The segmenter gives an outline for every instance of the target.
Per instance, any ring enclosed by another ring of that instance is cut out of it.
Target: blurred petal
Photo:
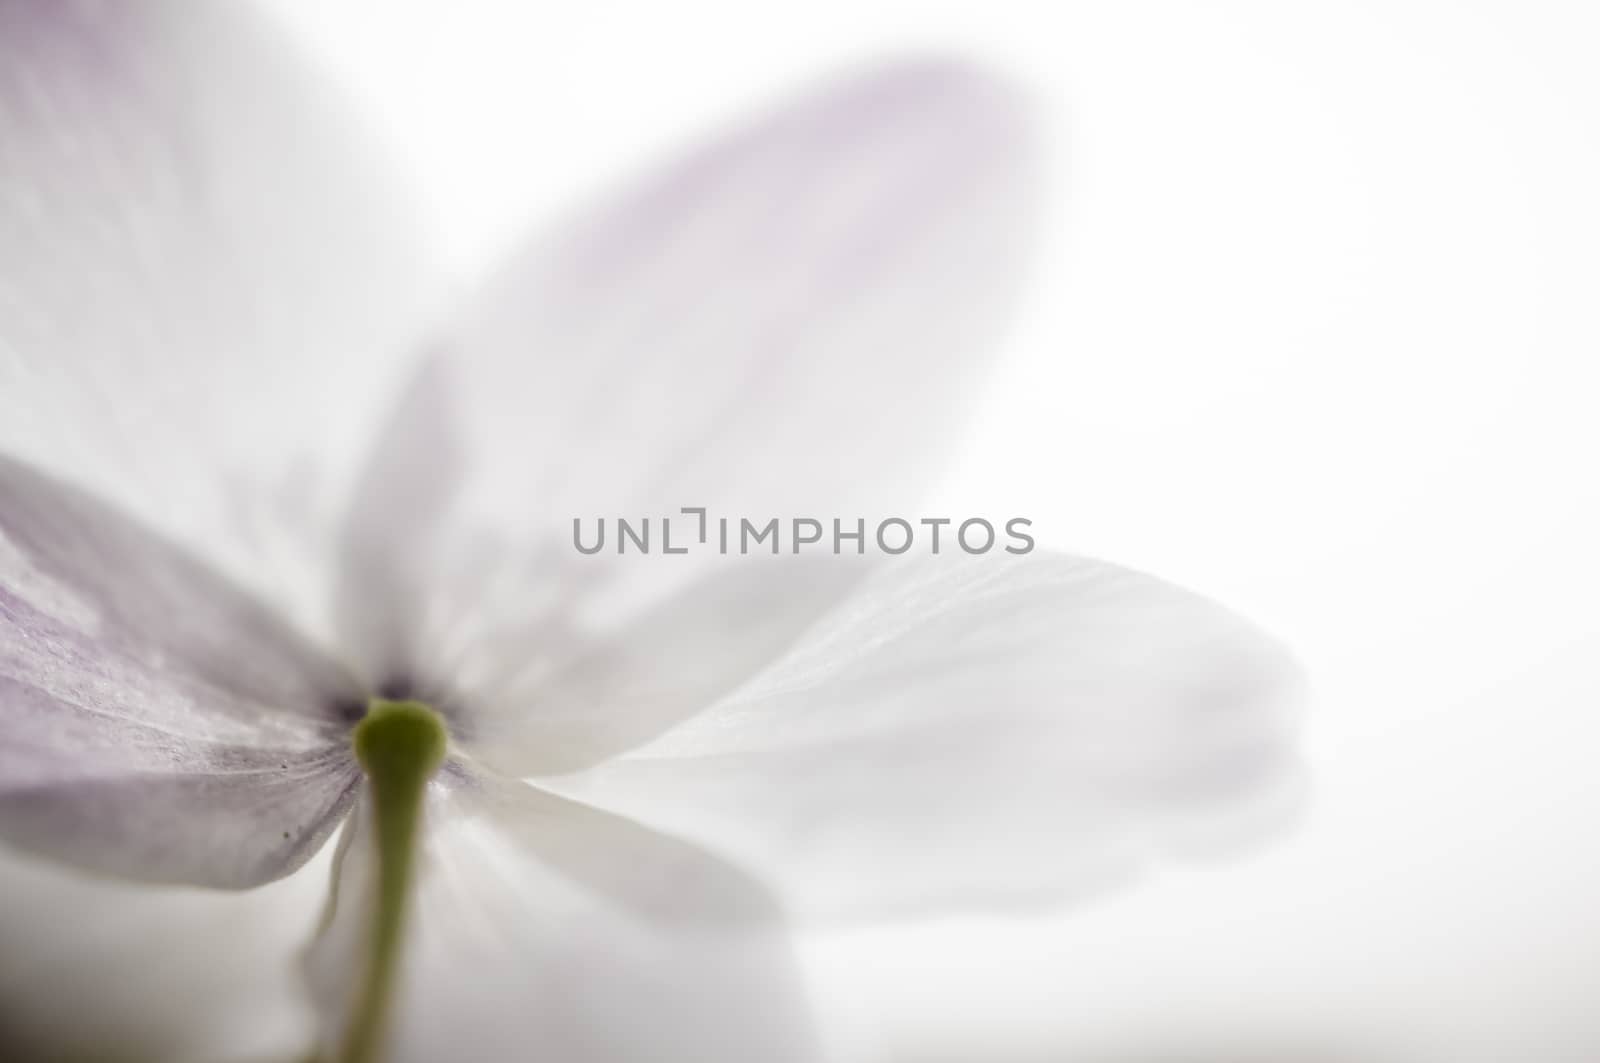
[[[397,416],[375,459],[347,534],[344,600],[345,638],[375,675],[415,662],[423,685],[449,680],[458,701],[487,716],[527,708],[532,674],[563,668],[595,638],[615,637],[699,577],[711,551],[634,565],[614,552],[580,556],[572,545],[572,520],[678,516],[677,547],[699,528],[679,507],[709,506],[712,516],[832,518],[897,507],[918,496],[954,442],[1011,298],[1024,257],[1029,159],[1023,120],[1010,90],[953,63],[902,64],[852,81],[745,127],[549,235],[504,269],[436,350],[413,391],[429,416]],[[760,660],[737,661],[747,675]]]
[[[821,614],[857,583],[866,569],[847,558],[785,558],[714,568],[655,606],[642,611],[618,631],[571,638],[570,652],[533,660],[499,682],[502,697],[522,710],[466,722],[476,756],[518,775],[557,774],[591,767],[622,751],[637,748],[739,687],[760,667],[784,654]],[[504,633],[503,652],[514,661],[516,631]],[[521,645],[538,645],[547,636],[522,634]]]
[[[327,893],[327,859],[319,857],[298,874],[258,890],[225,893],[104,881],[0,851],[0,888],[9,916],[0,920],[0,1058],[33,1063],[255,1063],[303,1059],[315,1026],[295,960],[305,948]]]
[[[145,880],[227,887],[252,886],[288,873],[315,852],[352,796],[358,774],[338,714],[342,705],[359,704],[352,681],[233,584],[112,508],[12,461],[0,457],[0,839],[83,867]]]
[[[510,781],[472,774],[450,764],[429,791],[425,840],[390,1043],[390,1063],[546,1059],[572,1063],[784,1063],[812,1058],[812,1040],[784,930],[766,894],[740,872],[694,847],[621,818]],[[376,862],[364,800],[346,834],[329,921],[310,958],[314,994],[325,1009],[324,1042],[336,1044],[361,970],[368,907],[359,901],[369,891]]]
[[[1032,556],[963,562],[928,559],[884,572],[770,670],[714,707],[625,758],[559,782],[569,792],[703,842],[765,873],[802,914],[885,914],[925,905],[1057,898],[1067,889],[1086,885],[1155,848],[1206,841],[1284,792],[1300,678],[1283,651],[1250,625],[1204,599],[1136,573],[1072,557]]]
[[[340,106],[245,4],[0,0],[0,379],[0,452],[90,489],[312,623],[332,581],[315,567],[318,520],[325,526],[402,375],[393,361],[413,345],[429,298],[412,225],[414,210],[385,168],[377,164]]]

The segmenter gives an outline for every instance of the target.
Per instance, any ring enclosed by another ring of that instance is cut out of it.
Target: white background
[[[452,3],[285,0],[284,7],[372,108],[435,197],[452,257],[474,270],[541,218],[736,116],[856,60],[925,46],[971,53],[1031,84],[1046,108],[1053,163],[1043,266],[950,496],[969,509],[1032,515],[1044,542],[1147,568],[1238,606],[1286,638],[1307,662],[1318,690],[1304,744],[1312,802],[1291,835],[1217,867],[1159,869],[1136,886],[1040,921],[955,923],[864,932],[807,946],[830,1036],[846,1049],[895,1048],[901,1060],[1116,1059],[1237,1060],[1248,1045],[1351,1046],[1339,1059],[1600,1059],[1600,911],[1600,563],[1596,354],[1600,352],[1600,7],[1586,3],[1130,2],[934,5],[923,2]]]

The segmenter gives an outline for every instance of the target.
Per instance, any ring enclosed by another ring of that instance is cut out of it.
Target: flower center
[[[447,733],[443,720],[437,712],[422,702],[373,699],[364,717],[357,723],[352,732],[352,745],[355,755],[376,789],[388,780],[419,778],[424,783],[442,763],[447,743]]]
[[[419,826],[427,783],[443,762],[449,737],[440,714],[421,702],[372,699],[366,714],[352,730],[352,748],[368,779],[378,859],[378,875],[366,967],[349,1027],[345,1032],[339,1055],[340,1063],[370,1063],[382,1057],[383,1040],[401,949]]]

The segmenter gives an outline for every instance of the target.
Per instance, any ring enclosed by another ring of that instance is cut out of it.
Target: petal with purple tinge
[[[338,713],[361,704],[353,681],[236,585],[112,507],[11,460],[0,458],[0,840],[99,872],[143,880],[234,888],[256,885],[286,875],[316,851],[349,801],[358,775]]]

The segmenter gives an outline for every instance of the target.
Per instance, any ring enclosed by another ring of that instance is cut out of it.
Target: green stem
[[[367,962],[351,1021],[344,1034],[338,1057],[339,1063],[375,1063],[382,1058],[390,1002],[393,995],[405,927],[407,904],[415,861],[417,837],[427,783],[442,762],[447,744],[447,732],[438,714],[421,702],[394,702],[375,699],[352,733],[353,751],[367,774],[378,854],[378,878]]]

